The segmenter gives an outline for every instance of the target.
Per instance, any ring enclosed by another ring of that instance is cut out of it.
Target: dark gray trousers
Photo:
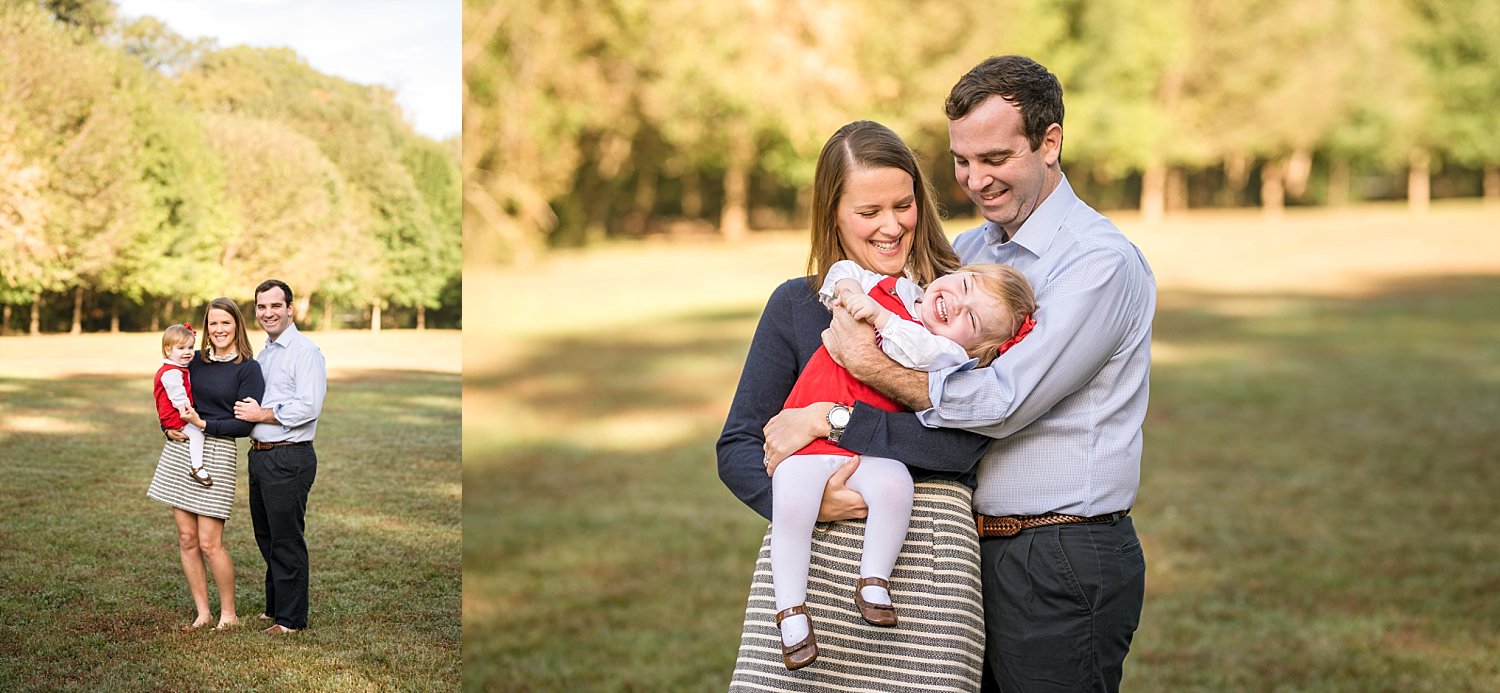
[[[1062,525],[1025,530],[1013,537],[981,539],[981,569],[987,641],[982,691],[1004,693],[1118,691],[1122,675],[1122,666],[1140,619],[1144,597],[1145,565],[1142,549],[1130,516],[1111,523]]]
[[[316,475],[316,454],[310,444],[282,446],[262,451],[250,450],[248,463],[249,502],[256,543],[267,566],[265,578],[266,613],[278,624],[295,629],[307,628],[308,607],[309,558],[304,536],[304,522],[308,496]]]

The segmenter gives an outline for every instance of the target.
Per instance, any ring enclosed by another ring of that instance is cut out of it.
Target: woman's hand
[[[765,441],[765,463],[768,476],[773,475],[776,466],[817,438],[825,437],[831,433],[827,417],[829,411],[835,404],[831,402],[818,402],[799,408],[784,409],[770,420],[763,429]]]
[[[164,434],[171,440],[178,442],[187,442],[189,437],[179,429],[165,429]]]
[[[861,494],[847,487],[848,478],[857,470],[860,460],[859,456],[853,456],[831,475],[826,484],[817,519],[820,522],[867,518],[868,508]]]

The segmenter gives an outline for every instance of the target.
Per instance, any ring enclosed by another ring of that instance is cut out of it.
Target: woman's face
[[[223,354],[233,347],[238,328],[232,315],[224,310],[215,308],[209,310],[207,316],[207,328],[209,339],[215,353]]]
[[[840,240],[847,257],[868,270],[890,276],[899,276],[904,273],[918,217],[913,178],[900,168],[886,167],[870,169],[855,168],[850,173],[838,206],[836,220]]]

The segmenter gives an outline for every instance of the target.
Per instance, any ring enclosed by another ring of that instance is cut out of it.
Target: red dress
[[[800,374],[785,403],[784,408],[798,408],[817,402],[836,402],[851,406],[857,401],[888,411],[905,411],[904,407],[854,377],[844,368],[835,362],[825,347],[819,347]],[[878,303],[902,319],[915,322],[895,292],[897,277],[887,277],[879,282],[869,293]],[[794,454],[800,455],[825,454],[852,456],[856,454],[820,437]]]
[[[189,405],[193,405],[193,398],[188,367],[164,363],[156,373],[153,391],[161,424],[165,429],[182,429],[187,423],[182,419],[178,409],[169,398],[162,380],[162,376],[172,370],[179,370],[182,375],[182,382],[188,398]]]

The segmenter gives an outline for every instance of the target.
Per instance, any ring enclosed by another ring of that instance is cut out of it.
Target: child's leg
[[[188,437],[190,453],[191,465],[191,469],[196,470],[200,469],[203,465],[203,453],[205,437],[203,430],[190,423],[186,423],[181,431]]]
[[[868,507],[868,513],[861,562],[861,577],[877,577],[888,581],[909,528],[913,494],[913,483],[909,470],[901,462],[887,458],[863,456],[858,468],[848,481],[848,486],[862,495]],[[866,586],[860,591],[865,600],[872,603],[891,604],[892,600],[887,590],[877,586]]]
[[[811,535],[816,522],[824,487],[829,477],[848,457],[833,455],[793,455],[777,466],[773,479],[773,513],[770,554],[777,611],[805,603],[811,550]],[[810,627],[806,615],[794,615],[780,623],[784,645],[792,645],[802,641],[808,634]]]

